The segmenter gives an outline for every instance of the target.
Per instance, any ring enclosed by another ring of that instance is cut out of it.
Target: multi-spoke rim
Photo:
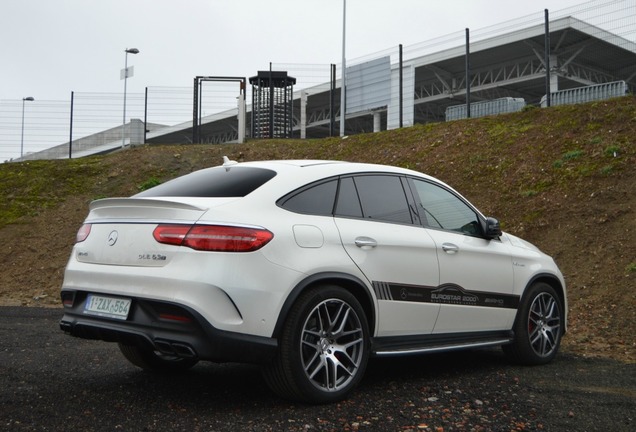
[[[561,319],[559,307],[557,300],[550,294],[544,292],[537,296],[534,300],[530,308],[528,320],[528,332],[530,344],[534,352],[541,357],[549,357],[558,347],[559,340],[561,329]]]
[[[346,302],[337,298],[323,301],[316,306],[307,317],[302,330],[300,348],[303,369],[310,382],[317,388],[323,391],[334,392],[345,388],[355,377],[363,360],[364,352],[364,335],[360,320],[354,309]]]

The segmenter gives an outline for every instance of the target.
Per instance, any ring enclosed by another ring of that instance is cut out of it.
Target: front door
[[[471,331],[485,331],[510,329],[515,316],[518,298],[512,295],[513,287],[513,265],[508,248],[497,239],[487,239],[483,237],[479,216],[466,202],[449,190],[435,184],[420,180],[411,180],[419,200],[418,207],[428,232],[435,242],[439,262],[440,278],[439,288],[431,294],[431,300],[441,305],[439,316],[434,329],[434,333],[447,333]]]

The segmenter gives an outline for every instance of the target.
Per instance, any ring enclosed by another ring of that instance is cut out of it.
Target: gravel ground
[[[65,430],[100,431],[343,431],[503,431],[526,430],[567,431],[631,431],[636,429],[636,366],[608,360],[583,358],[561,353],[551,365],[531,368],[509,366],[498,350],[479,351],[398,359],[373,359],[361,385],[347,401],[332,405],[312,406],[293,403],[275,397],[265,385],[256,366],[201,363],[185,374],[157,375],[146,373],[127,363],[114,344],[76,339],[63,334],[56,325],[62,314],[58,309],[0,307],[0,430],[23,431],[61,431]]]

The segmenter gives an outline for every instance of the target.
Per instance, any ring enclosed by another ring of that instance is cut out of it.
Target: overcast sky
[[[128,80],[128,91],[142,93],[147,86],[190,87],[195,75],[251,76],[269,68],[269,63],[322,64],[340,63],[342,54],[342,0],[0,0],[0,99],[19,100],[30,95],[37,100],[70,100],[70,92],[124,92],[119,70],[124,68],[125,48],[139,48],[140,54],[128,56],[129,66],[134,65],[134,77]],[[547,7],[551,14],[586,1],[578,0],[347,0],[347,58],[357,58],[403,44],[405,47],[469,28],[475,30],[531,14],[542,14]]]

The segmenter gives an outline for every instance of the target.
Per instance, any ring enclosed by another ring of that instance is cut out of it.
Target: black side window
[[[403,186],[400,177],[387,175],[361,175],[354,178],[355,185],[359,196],[364,219],[368,219],[409,224],[413,223],[410,210]]]
[[[333,212],[337,186],[337,179],[315,185],[311,185],[293,193],[292,195],[282,198],[278,204],[283,208],[290,211],[298,213],[318,215],[331,216]]]
[[[425,181],[413,180],[413,183],[420,202],[418,204],[419,211],[425,224],[431,227],[458,232],[469,235],[478,236],[482,234],[478,216],[466,203],[446,189]]]
[[[340,180],[340,185],[338,193],[337,205],[336,206],[335,215],[340,216],[361,218],[363,217],[362,210],[354,182],[352,177],[345,177]]]

